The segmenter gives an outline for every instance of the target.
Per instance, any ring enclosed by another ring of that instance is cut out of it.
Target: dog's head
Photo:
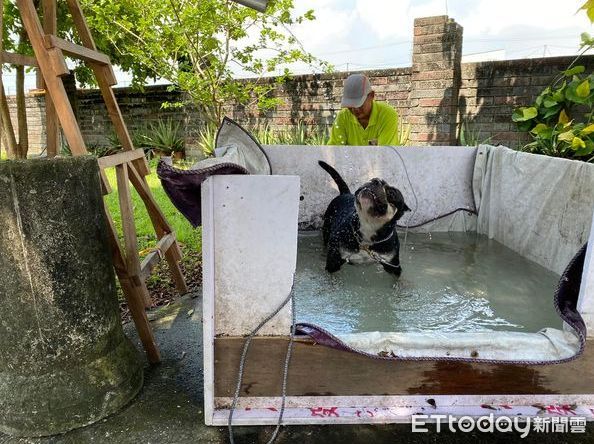
[[[404,200],[402,193],[396,188],[391,186],[382,179],[374,178],[362,185],[355,193],[355,204],[357,212],[361,220],[386,223],[393,219],[397,220],[401,218],[405,211],[410,211]]]

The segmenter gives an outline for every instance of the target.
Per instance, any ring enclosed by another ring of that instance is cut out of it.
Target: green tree
[[[306,52],[289,29],[292,24],[314,19],[313,10],[299,16],[292,15],[293,0],[271,0],[265,13],[260,13],[227,0],[82,0],[82,5],[99,48],[111,56],[114,63],[133,75],[133,86],[143,86],[149,78],[162,78],[186,93],[187,101],[169,106],[192,104],[200,109],[210,123],[217,124],[223,119],[223,105],[230,103],[250,104],[255,103],[264,110],[279,103],[268,94],[291,74],[286,68],[273,79],[264,79],[266,75],[275,74],[285,64],[297,62],[328,68],[325,64]],[[233,67],[238,67],[254,76],[240,81],[233,77]]]

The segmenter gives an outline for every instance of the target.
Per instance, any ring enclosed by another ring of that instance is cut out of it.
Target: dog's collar
[[[395,230],[395,228],[391,229],[388,236],[383,239],[379,240],[372,241],[368,243],[364,241],[362,237],[359,233],[359,229],[355,229],[351,223],[351,227],[355,238],[360,246],[364,245],[368,247],[384,242],[392,238],[394,234]]]

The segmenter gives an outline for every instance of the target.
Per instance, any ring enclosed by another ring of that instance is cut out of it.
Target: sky
[[[294,0],[297,12],[314,9],[317,20],[297,27],[292,30],[309,52],[333,64],[336,70],[342,71],[411,66],[413,24],[414,18],[440,15],[447,15],[455,20],[464,28],[463,55],[467,61],[490,59],[512,59],[573,54],[577,52],[582,31],[594,33],[594,27],[590,23],[584,11],[575,13],[585,0],[364,0]],[[300,67],[298,71],[307,72],[308,67]]]
[[[594,34],[594,26],[590,24],[584,12],[575,13],[585,0],[336,0],[294,0],[296,14],[314,9],[316,21],[294,26],[292,30],[307,51],[332,64],[337,71],[355,71],[359,70],[403,67],[411,65],[413,26],[414,18],[446,14],[457,21],[464,29],[463,60],[470,61],[550,56],[576,54],[579,48],[580,34],[585,31]],[[6,73],[4,77],[7,94],[14,94],[14,75]],[[292,67],[295,73],[312,73],[311,66],[297,65]],[[118,74],[119,86],[126,86],[130,83],[126,75]],[[34,73],[27,76],[27,88],[34,88]],[[242,72],[236,72],[237,77],[242,77]]]

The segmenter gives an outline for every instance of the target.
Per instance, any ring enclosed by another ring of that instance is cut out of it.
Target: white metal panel
[[[214,267],[215,248],[214,237],[214,197],[215,177],[210,177],[202,184],[202,234],[203,290],[203,331],[204,393],[205,423],[213,426],[214,402],[214,306],[215,302]]]
[[[212,204],[214,239],[214,273],[215,311],[214,315],[215,335],[241,336],[249,333],[284,301],[291,290],[296,265],[297,245],[297,224],[299,197],[299,177],[293,176],[225,175],[212,178],[213,189]],[[263,328],[258,335],[289,335],[291,323],[291,311],[289,304]]]

